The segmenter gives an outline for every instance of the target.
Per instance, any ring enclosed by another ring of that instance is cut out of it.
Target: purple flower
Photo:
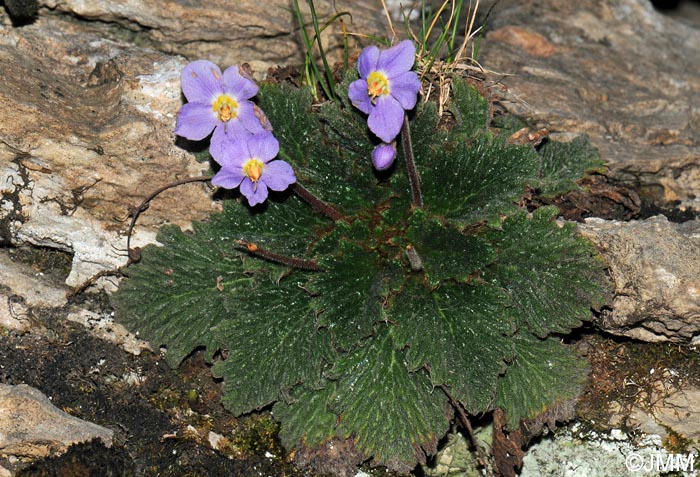
[[[282,160],[273,160],[279,152],[279,143],[272,133],[267,131],[254,135],[243,135],[232,140],[228,140],[218,153],[211,155],[222,167],[212,180],[212,184],[223,188],[232,189],[240,186],[240,191],[247,199],[250,206],[254,206],[265,201],[268,196],[268,188],[277,191],[282,191],[295,182],[296,178],[292,167],[286,162]]]
[[[266,130],[263,125],[266,118],[260,116],[254,105],[249,99],[257,94],[258,88],[254,81],[241,75],[238,66],[229,67],[222,73],[218,66],[206,60],[198,60],[187,65],[183,70],[181,76],[181,86],[188,103],[182,106],[177,119],[176,134],[191,140],[202,140],[214,131],[211,140],[211,150],[217,150],[222,147],[225,137],[236,137],[246,133],[257,133]]]
[[[379,145],[373,150],[372,155],[372,160],[373,164],[376,169],[381,171],[386,169],[390,167],[394,160],[396,155],[396,148],[395,143],[387,144],[384,143]]]
[[[415,58],[415,45],[409,40],[405,40],[383,51],[375,46],[366,47],[361,53],[358,60],[359,79],[349,85],[349,97],[353,105],[368,115],[368,125],[370,130],[385,143],[391,143],[399,133],[403,122],[404,112],[413,108],[416,103],[421,84],[416,73],[411,71]]]

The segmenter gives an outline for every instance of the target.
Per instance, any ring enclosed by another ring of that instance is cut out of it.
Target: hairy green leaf
[[[279,401],[275,404],[273,410],[275,417],[281,421],[279,437],[282,443],[287,449],[292,449],[301,442],[308,447],[317,447],[336,436],[336,428],[338,417],[331,409],[331,401],[337,396],[336,383],[328,381],[324,387],[319,389],[299,388],[293,394],[289,402]]]
[[[337,142],[329,142],[324,135],[324,122],[311,109],[311,94],[309,90],[276,85],[261,85],[259,96],[259,103],[273,125],[273,131],[280,144],[280,156],[293,166],[299,182],[317,197],[339,207],[342,212],[352,214],[363,208],[385,200],[391,192],[379,185],[371,167],[371,159],[366,150],[358,150],[357,143],[335,133]],[[331,103],[326,106],[325,116],[336,116],[331,126],[341,129],[345,127],[356,128],[357,112]],[[367,131],[362,135],[367,138]]]
[[[417,280],[409,280],[386,313],[389,321],[398,324],[394,334],[400,347],[407,346],[407,366],[413,371],[427,366],[433,386],[447,386],[455,397],[465,404],[470,413],[477,413],[489,411],[494,395],[496,377],[505,370],[505,361],[513,357],[513,348],[507,334],[513,332],[513,326],[504,307],[507,303],[505,297],[498,289],[487,286],[471,286],[455,284],[445,284],[431,293]]]
[[[495,407],[503,408],[506,412],[509,429],[517,429],[521,419],[532,419],[561,402],[578,398],[585,384],[588,365],[586,361],[577,357],[571,347],[561,344],[557,338],[551,337],[544,340],[535,337],[528,333],[518,333],[514,338],[516,355],[506,372],[498,381]]]
[[[129,276],[112,299],[118,313],[118,319],[132,330],[150,340],[155,347],[167,345],[166,361],[172,366],[176,366],[197,347],[208,346],[213,354],[211,328],[224,320],[229,319],[233,312],[226,306],[224,298],[226,294],[239,295],[250,287],[252,279],[244,275],[241,258],[231,244],[211,237],[184,234],[178,227],[163,227],[157,237],[164,247],[148,246],[142,252],[142,262],[129,268]]]
[[[422,211],[416,211],[409,221],[410,225],[405,236],[409,245],[414,248],[421,261],[427,277],[431,285],[435,287],[441,280],[452,279],[464,281],[472,274],[493,261],[495,253],[489,244],[475,235],[466,235],[449,226],[428,218]]]
[[[425,462],[425,454],[436,453],[438,439],[447,431],[448,423],[445,413],[445,395],[433,388],[424,371],[409,372],[406,366],[404,354],[394,341],[392,334],[393,328],[380,326],[374,339],[348,356],[339,360],[333,370],[338,379],[335,398],[331,402],[333,411],[340,416],[338,432],[343,438],[354,436],[356,446],[365,452],[368,457],[373,455],[375,463],[387,465],[391,468],[407,472],[411,470],[417,462]]]
[[[451,130],[452,135],[459,133],[467,136],[471,136],[487,132],[487,126],[490,118],[488,101],[479,93],[475,87],[462,78],[454,77],[452,83],[453,93],[454,97],[449,109],[455,118],[456,124]]]
[[[332,335],[334,344],[345,351],[351,349],[360,341],[371,334],[373,324],[380,319],[381,304],[388,291],[388,280],[380,266],[377,252],[368,252],[353,244],[343,240],[340,244],[337,255],[319,258],[318,262],[325,271],[314,275],[308,285],[309,289],[316,295],[312,300],[312,308],[320,314],[320,325],[328,328]]]
[[[560,227],[553,220],[557,213],[556,207],[538,208],[530,218],[524,211],[505,219],[502,231],[492,231],[487,234],[498,254],[498,260],[484,271],[484,279],[504,287],[511,296],[519,327],[525,327],[538,336],[544,337],[553,332],[566,333],[590,317],[590,306],[602,302],[604,290],[601,286],[603,264],[595,260],[595,251],[589,242],[575,235],[575,224],[567,224]]]
[[[295,385],[301,383],[317,383],[320,379],[323,362],[332,360],[332,352],[327,333],[317,330],[316,319],[309,307],[308,293],[303,288],[309,274],[300,274],[297,279],[293,276],[284,280],[278,285],[264,278],[251,285],[249,289],[235,297],[227,297],[229,308],[237,310],[235,316],[213,328],[214,338],[227,353],[226,359],[218,361],[212,370],[215,374],[224,377],[225,405],[236,414],[246,413],[260,408],[278,400]]]
[[[479,135],[470,142],[461,141],[439,150],[431,150],[429,161],[418,165],[421,172],[424,199],[426,208],[431,214],[441,216],[462,225],[472,224],[480,221],[497,222],[498,215],[515,211],[515,203],[520,199],[526,183],[535,175],[536,155],[530,148],[507,144],[488,135]]]
[[[592,146],[586,136],[580,136],[569,142],[546,141],[539,151],[539,180],[531,185],[539,189],[542,195],[551,197],[571,191],[579,189],[577,182],[589,172],[604,170],[604,163],[599,157],[597,150]]]

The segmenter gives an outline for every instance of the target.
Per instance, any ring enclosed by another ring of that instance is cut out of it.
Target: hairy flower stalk
[[[418,208],[422,208],[424,204],[420,184],[420,177],[415,162],[412,143],[410,133],[410,128],[407,116],[404,114],[403,124],[401,133],[402,145],[407,168],[407,172],[411,189],[412,201],[412,205]]]
[[[343,219],[345,216],[332,206],[318,198],[298,182],[294,184],[293,191],[302,199],[312,206],[313,209],[321,213],[334,221]]]
[[[236,243],[243,246],[251,253],[267,260],[302,270],[315,271],[323,271],[323,269],[315,262],[311,260],[295,258],[272,252],[263,248],[252,242],[247,242],[239,239]]]

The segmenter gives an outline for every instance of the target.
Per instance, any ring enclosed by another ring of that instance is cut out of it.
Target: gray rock
[[[191,154],[176,146],[174,134],[175,116],[181,104],[179,74],[186,62],[181,58],[106,40],[87,34],[76,35],[48,29],[47,25],[40,22],[20,29],[0,26],[0,61],[3,65],[3,80],[0,84],[0,206],[0,242],[56,248],[73,254],[73,267],[66,281],[69,286],[79,285],[102,270],[115,268],[126,263],[125,238],[128,211],[155,189],[178,178],[200,175],[207,170],[208,164],[198,163]],[[185,226],[192,220],[205,218],[215,207],[207,186],[196,184],[177,188],[158,197],[139,222],[134,246],[155,241],[154,226],[167,222]]]
[[[131,33],[142,44],[146,44],[163,51],[185,56],[190,59],[207,59],[223,65],[247,62],[262,72],[269,66],[303,64],[304,51],[301,45],[297,21],[291,9],[293,3],[288,0],[248,1],[232,2],[225,0],[144,0],[137,2],[125,0],[44,0],[39,2],[53,12],[120,26]],[[322,24],[338,12],[349,12],[352,16],[343,16],[349,32],[360,32],[364,35],[387,31],[385,18],[381,11],[381,3],[369,0],[338,0],[333,2],[315,2],[315,9]],[[339,59],[343,41],[343,33],[339,22],[334,22],[323,32],[324,45],[331,59]],[[307,20],[310,19],[306,2],[302,0],[299,4]],[[356,38],[350,35],[349,40],[353,44]]]
[[[15,386],[0,384],[0,452],[7,455],[26,456],[44,456],[65,451],[70,445],[98,438],[107,446],[112,446],[113,431],[89,422],[78,419],[56,408],[43,393],[27,385],[19,385]]]
[[[530,120],[538,127],[547,127],[556,137],[588,134],[609,166],[611,177],[658,199],[681,202],[682,206],[700,209],[700,99],[696,93],[700,88],[700,62],[694,61],[700,48],[700,30],[655,11],[648,0],[623,0],[612,2],[589,0],[562,2],[555,0],[499,2],[489,18],[489,32],[481,45],[478,59],[490,70],[499,73],[488,78],[503,85],[496,93],[507,110]]]
[[[604,310],[599,321],[600,328],[611,333],[651,342],[666,341],[693,343],[700,341],[700,239],[700,221],[692,221],[680,225],[669,222],[663,215],[640,221],[623,222],[589,219],[579,227],[580,232],[595,243],[607,262],[615,287],[615,296],[610,310]]]

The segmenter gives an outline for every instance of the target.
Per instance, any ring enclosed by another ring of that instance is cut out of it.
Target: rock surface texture
[[[136,2],[128,0],[43,0],[39,2],[53,13],[63,13],[90,20],[97,20],[120,27],[126,37],[138,38],[140,42],[159,50],[193,59],[205,58],[223,66],[247,62],[257,70],[263,71],[271,66],[303,63],[304,50],[299,47],[300,41],[298,23],[293,13],[292,2],[288,0],[271,0],[263,2],[252,0],[231,2],[227,0],[147,0]],[[344,12],[352,14],[344,17],[348,32],[370,33],[383,31],[385,27],[380,2],[369,0],[340,0],[332,2],[315,2],[317,16],[322,20]],[[342,36],[340,24],[334,23],[322,33],[330,58],[340,59]],[[305,0],[298,2],[306,18],[310,18]]]
[[[615,285],[615,296],[610,310],[603,310],[599,324],[602,329],[611,333],[645,341],[668,341],[697,344],[700,340],[700,248],[700,221],[691,221],[680,224],[671,223],[663,216],[656,216],[646,220],[625,222],[589,219],[579,229],[583,235],[593,241],[601,251],[609,267],[609,272]]]
[[[609,166],[610,177],[636,188],[653,200],[679,201],[682,207],[700,209],[700,77],[700,63],[693,60],[700,49],[700,30],[655,11],[649,1],[641,0],[559,2],[554,0],[525,0],[498,3],[489,19],[489,31],[478,55],[488,68],[502,75],[494,77],[505,86],[500,93],[502,106],[559,136],[587,134]]]
[[[64,451],[71,445],[97,438],[102,440],[106,446],[112,445],[113,431],[74,417],[53,406],[48,397],[36,389],[26,385],[13,386],[0,384],[0,452],[20,456],[42,456]]]
[[[174,137],[175,117],[182,103],[178,76],[187,61],[204,58],[223,66],[247,62],[261,78],[271,66],[298,65],[304,60],[297,25],[288,0],[230,2],[225,0],[40,0],[38,18],[18,28],[0,9],[0,320],[0,334],[8,339],[35,334],[32,346],[53,333],[33,323],[46,309],[61,310],[61,320],[80,323],[93,333],[136,355],[149,346],[114,323],[108,312],[84,309],[72,302],[71,289],[85,283],[97,274],[126,264],[125,235],[132,209],[154,190],[177,179],[208,174],[209,164],[196,161],[193,151],[203,148]],[[490,72],[487,77],[503,108],[552,133],[558,139],[587,134],[608,165],[610,179],[639,191],[645,203],[668,202],[693,215],[700,211],[700,30],[656,12],[647,0],[601,1],[518,0],[498,2],[490,15],[478,59]],[[596,324],[606,332],[641,340],[700,345],[700,221],[674,224],[661,215],[644,220],[624,222],[589,219],[579,230],[599,247],[614,280],[615,296]],[[0,454],[43,455],[96,436],[110,444],[112,431],[73,418],[52,406],[44,395],[26,385],[10,386],[0,383]],[[141,216],[131,245],[154,243],[158,227],[168,222],[185,227],[193,220],[202,220],[218,208],[209,186],[197,182],[162,193]],[[654,414],[639,409],[639,425],[653,433],[661,423],[697,440],[700,423],[700,392],[695,385],[665,394]],[[373,0],[316,2],[318,16],[325,19],[342,12],[348,32],[382,36],[388,33],[380,2]],[[64,277],[49,277],[11,258],[7,248],[18,246],[59,250],[72,260]],[[331,59],[338,59],[343,37],[339,23],[323,32]],[[54,357],[71,351],[52,349],[44,354]],[[0,379],[6,380],[4,368],[0,361]],[[482,2],[482,13],[494,2]],[[109,280],[99,283],[109,290]]]

